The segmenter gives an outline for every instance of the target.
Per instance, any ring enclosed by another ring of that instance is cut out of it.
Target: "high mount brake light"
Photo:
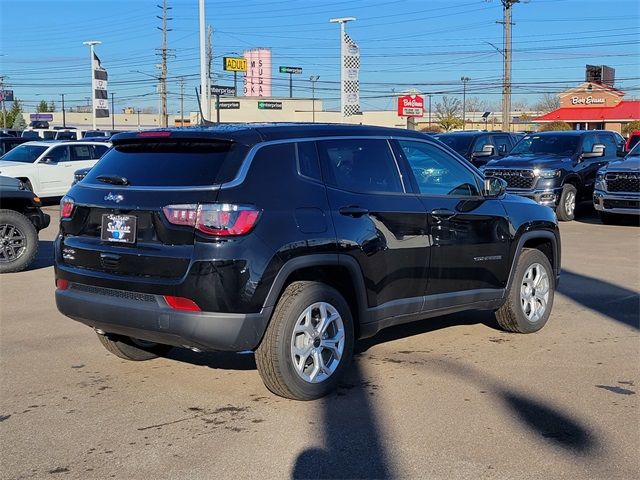
[[[66,196],[61,199],[60,206],[60,214],[61,218],[69,218],[72,216],[74,208],[74,200],[70,197]]]
[[[167,131],[144,131],[136,134],[136,137],[145,137],[149,138],[158,137],[169,137],[171,136],[171,132]]]
[[[170,205],[163,208],[163,212],[170,223],[177,225],[192,226],[197,230],[207,235],[228,237],[245,235],[253,229],[260,215],[260,211],[254,207],[250,206],[227,204],[188,204],[186,205]]]

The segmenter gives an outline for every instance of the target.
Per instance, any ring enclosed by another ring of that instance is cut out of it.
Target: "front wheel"
[[[575,186],[570,184],[563,185],[563,187],[559,203],[556,209],[556,214],[559,221],[570,221],[574,220],[577,200],[577,190]]]
[[[38,247],[38,234],[34,226],[27,217],[18,212],[13,210],[4,209],[0,211],[0,273],[16,272],[21,271],[28,267],[37,255]]]
[[[512,281],[504,305],[496,311],[496,318],[500,326],[505,330],[518,333],[532,333],[541,329],[548,321],[553,305],[555,286],[555,278],[552,267],[546,255],[537,249],[523,249],[520,255]]]
[[[354,332],[352,316],[347,302],[337,290],[323,283],[304,281],[291,283],[285,290],[277,304],[265,336],[255,355],[257,367],[265,386],[276,395],[297,400],[310,400],[320,398],[335,389],[353,354]]]

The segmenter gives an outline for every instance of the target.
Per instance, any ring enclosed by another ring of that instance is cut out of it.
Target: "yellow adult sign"
[[[239,57],[224,57],[224,71],[232,71],[247,72],[247,61],[244,57],[237,58]]]

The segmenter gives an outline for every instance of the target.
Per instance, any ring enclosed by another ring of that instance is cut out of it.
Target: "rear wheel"
[[[150,360],[166,354],[173,347],[169,345],[155,343],[123,336],[98,334],[98,337],[102,345],[111,353],[123,359],[134,361],[141,361]]]
[[[504,305],[496,311],[496,318],[500,326],[505,330],[518,333],[532,333],[538,331],[545,325],[549,318],[553,304],[555,285],[555,279],[551,265],[545,254],[536,249],[523,249],[520,255],[511,285]]]
[[[556,214],[559,221],[570,221],[574,220],[577,200],[577,190],[575,186],[570,184],[563,185],[563,187],[559,203],[556,209]]]
[[[354,334],[352,317],[348,304],[339,292],[326,284],[305,281],[293,283],[287,287],[277,305],[264,338],[256,353],[256,363],[260,374],[267,388],[277,395],[298,400],[310,400],[322,397],[335,389],[352,356],[353,350]]]
[[[16,272],[21,271],[28,267],[37,255],[38,247],[38,234],[34,226],[27,217],[16,211],[4,209],[0,211],[0,273]]]

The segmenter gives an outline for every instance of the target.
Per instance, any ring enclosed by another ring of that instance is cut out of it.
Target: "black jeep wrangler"
[[[50,216],[42,212],[40,198],[24,186],[20,180],[0,175],[0,273],[16,272],[26,269],[36,257],[38,249],[38,232],[48,226],[50,222]]]
[[[258,368],[267,387],[276,394],[295,399],[316,399],[334,388],[352,356],[355,339],[374,335],[382,328],[466,309],[493,310],[505,330],[527,333],[541,329],[550,317],[560,266],[560,237],[554,213],[530,200],[505,194],[505,181],[483,177],[474,167],[438,142],[418,132],[365,126],[275,124],[176,129],[121,134],[113,138],[113,147],[61,201],[61,224],[55,247],[56,303],[60,312],[95,329],[103,345],[115,355],[132,360],[148,360],[164,353],[172,346],[201,350],[254,351]]]
[[[591,200],[593,194],[597,171],[601,167],[623,155],[624,151],[614,132],[593,131],[553,131],[530,134],[524,137],[506,157],[488,162],[482,169],[487,176],[502,178],[507,181],[507,192],[530,198],[541,204],[554,208],[559,220],[569,221],[574,219],[576,203],[581,200]]]

